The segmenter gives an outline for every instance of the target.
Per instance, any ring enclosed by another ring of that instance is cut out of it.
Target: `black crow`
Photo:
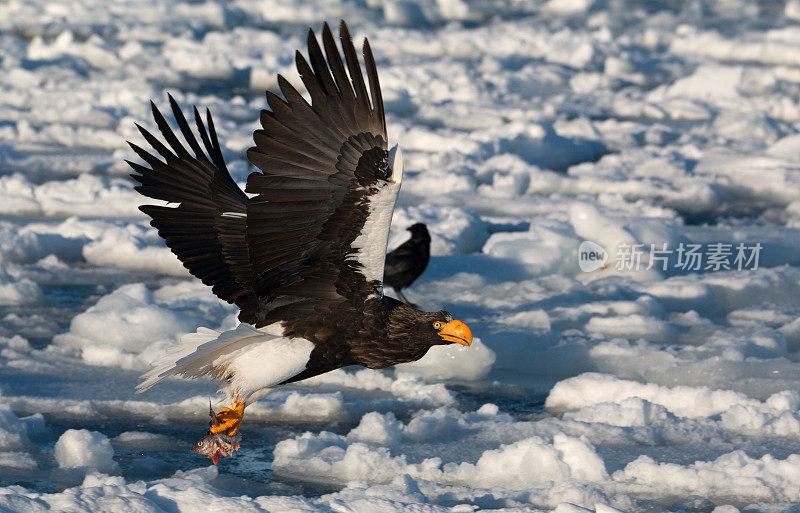
[[[401,289],[410,286],[424,271],[428,264],[430,256],[430,245],[431,239],[425,223],[417,223],[408,228],[411,233],[411,238],[386,255],[384,271],[384,284],[392,287],[398,296],[405,302],[413,306],[402,293]]]

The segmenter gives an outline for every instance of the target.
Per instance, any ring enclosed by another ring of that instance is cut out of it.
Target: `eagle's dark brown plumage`
[[[185,146],[153,103],[154,120],[166,144],[140,126],[141,135],[159,156],[130,144],[146,165],[130,162],[139,193],[171,204],[140,207],[188,271],[211,287],[217,296],[240,307],[240,327],[222,334],[202,329],[186,338],[177,352],[165,357],[138,388],[145,390],[168,375],[198,376],[206,374],[220,378],[235,407],[220,414],[223,428],[235,432],[246,400],[259,389],[303,379],[347,365],[381,368],[421,358],[434,344],[472,343],[468,327],[445,312],[424,313],[382,295],[383,266],[390,219],[402,176],[402,159],[398,150],[389,151],[384,110],[375,62],[367,40],[363,48],[366,82],[346,24],[340,23],[341,56],[327,23],[323,26],[321,47],[312,30],[308,35],[308,61],[297,51],[295,63],[311,99],[310,105],[280,74],[277,78],[282,97],[267,91],[268,110],[261,111],[261,129],[254,131],[254,146],[246,154],[258,171],[249,175],[244,193],[227,171],[210,112],[204,119],[194,110],[198,139],[172,96],[168,101]]]

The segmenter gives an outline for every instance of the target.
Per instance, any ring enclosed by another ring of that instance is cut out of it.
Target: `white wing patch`
[[[278,337],[255,344],[251,344],[227,356],[225,361],[215,362],[226,366],[227,371],[232,377],[229,386],[231,390],[228,395],[246,398],[258,390],[275,386],[305,370],[315,345],[307,339]]]
[[[368,281],[383,281],[384,268],[390,225],[393,211],[400,188],[403,174],[403,163],[402,152],[397,144],[389,152],[389,162],[392,173],[390,180],[381,186],[378,193],[369,198],[369,213],[360,234],[352,243],[352,247],[355,251],[351,256],[363,266],[362,273]]]
[[[137,386],[138,392],[143,392],[168,376],[179,375],[191,378],[206,375],[225,377],[230,376],[230,383],[223,387],[230,398],[240,397],[245,399],[258,390],[276,385],[300,373],[305,369],[315,344],[301,338],[286,338],[282,336],[283,330],[279,323],[258,329],[248,324],[240,324],[236,329],[220,332],[201,327],[195,332],[181,337],[181,344],[171,350],[155,363],[155,367],[143,376],[144,381]]]

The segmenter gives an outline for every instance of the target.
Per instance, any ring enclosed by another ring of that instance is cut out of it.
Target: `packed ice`
[[[72,2],[9,0],[0,8],[0,511],[250,511],[455,512],[482,511],[580,513],[789,513],[800,505],[800,1],[795,0],[694,2],[406,0],[331,0],[315,5],[295,0]],[[446,309],[471,326],[474,345],[434,347],[422,360],[382,371],[349,367],[274,391],[248,407],[240,452],[214,466],[188,448],[207,428],[208,400],[221,404],[214,383],[171,378],[141,395],[132,395],[140,375],[183,337],[201,328],[222,332],[237,327],[236,311],[187,273],[142,214],[125,159],[136,160],[126,141],[141,142],[135,123],[152,128],[148,101],[164,106],[168,92],[185,108],[210,108],[232,176],[241,184],[252,170],[245,157],[267,89],[276,90],[278,72],[299,87],[293,52],[305,46],[306,29],[345,18],[358,41],[367,36],[377,59],[391,139],[403,147],[405,175],[390,233],[390,249],[405,241],[411,224],[425,222],[432,236],[430,265],[405,295],[425,310]]]

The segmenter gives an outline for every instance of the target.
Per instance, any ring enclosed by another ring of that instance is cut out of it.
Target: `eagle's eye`
[[[438,330],[441,329],[442,325],[442,323],[438,321],[436,321],[433,323],[433,327]]]

